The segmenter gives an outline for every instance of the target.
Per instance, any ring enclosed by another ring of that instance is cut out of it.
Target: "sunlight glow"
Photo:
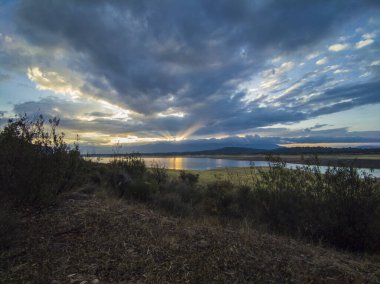
[[[299,143],[283,144],[279,144],[279,146],[290,148],[299,147],[330,147],[339,148],[354,147],[371,146],[380,147],[380,143],[366,143],[360,142],[362,143]]]
[[[27,71],[27,75],[30,80],[36,84],[36,88],[40,90],[46,90],[51,91],[57,94],[58,93],[70,95],[73,100],[77,99],[81,96],[81,92],[77,88],[73,87],[70,83],[66,82],[63,76],[62,76],[56,72],[42,72],[39,67],[29,67]]]
[[[191,126],[187,129],[185,131],[181,132],[175,137],[175,141],[179,141],[184,140],[190,136],[204,126],[204,124],[200,122],[198,122]]]
[[[123,144],[142,143],[156,142],[161,141],[166,141],[161,138],[155,137],[144,137],[132,136],[129,136],[125,137],[116,137],[111,139],[110,144],[110,145],[119,144],[117,143]]]

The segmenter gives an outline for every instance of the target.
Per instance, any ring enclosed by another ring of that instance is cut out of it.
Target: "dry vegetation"
[[[194,283],[227,282],[305,282],[374,283],[380,281],[380,261],[374,257],[366,258],[319,247],[289,238],[262,233],[246,225],[232,222],[224,222],[216,218],[175,218],[147,208],[144,205],[111,199],[99,199],[90,194],[72,193],[61,197],[57,205],[39,212],[22,212],[20,218],[21,225],[12,243],[11,249],[1,253],[0,279],[5,283],[117,283],[124,282],[137,283],[146,282],[161,283],[165,282]]]

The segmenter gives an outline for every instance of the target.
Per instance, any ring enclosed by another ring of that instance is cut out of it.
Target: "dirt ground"
[[[169,217],[139,204],[131,204],[124,201],[106,200],[83,194],[71,194],[62,197],[55,206],[37,213],[22,212],[21,223],[9,249],[1,250],[0,259],[0,282],[5,283],[172,283],[252,282],[339,283],[380,283],[380,265],[379,258],[373,256],[365,257],[339,252],[287,238],[263,233],[243,226],[221,224],[211,219],[199,220]]]

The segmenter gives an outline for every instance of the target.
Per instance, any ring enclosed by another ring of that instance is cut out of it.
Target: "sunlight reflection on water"
[[[150,167],[152,163],[156,163],[169,169],[182,170],[207,170],[221,168],[228,168],[251,167],[251,161],[235,160],[222,159],[206,158],[184,157],[142,157],[148,167]],[[85,158],[97,162],[104,163],[108,163],[114,159],[111,157],[93,157],[91,158]],[[268,162],[264,161],[254,161],[254,167],[268,167]],[[374,177],[380,178],[380,169],[375,169],[372,173]],[[287,168],[294,168],[297,166],[302,166],[302,164],[287,163]],[[364,167],[361,171],[369,172],[371,170]],[[322,173],[328,168],[324,166],[321,166]]]

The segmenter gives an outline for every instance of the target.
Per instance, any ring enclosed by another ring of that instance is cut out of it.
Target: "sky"
[[[48,0],[0,0],[0,125],[4,125],[8,118],[23,114],[33,117],[42,113],[46,118],[59,117],[69,143],[79,134],[82,152],[107,153],[122,148],[126,151],[155,152],[199,150],[233,146],[271,149],[277,146],[380,146],[380,1],[376,0],[248,0],[168,0],[156,1],[134,0],[127,1],[77,0],[68,1]]]

